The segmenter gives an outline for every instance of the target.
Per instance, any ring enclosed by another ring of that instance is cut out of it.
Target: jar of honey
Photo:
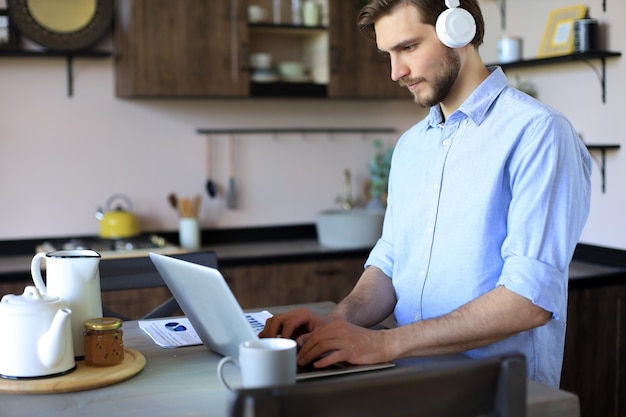
[[[119,364],[123,361],[124,357],[123,332],[121,328],[122,324],[122,320],[116,318],[105,317],[90,319],[84,322],[85,331],[84,336],[85,360],[85,364],[89,366],[110,366]]]

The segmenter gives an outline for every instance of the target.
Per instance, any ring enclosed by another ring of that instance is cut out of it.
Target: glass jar
[[[117,318],[104,317],[91,319],[84,322],[85,331],[84,336],[85,364],[89,366],[110,366],[119,364],[123,361],[124,357],[123,332],[121,328],[123,321]]]

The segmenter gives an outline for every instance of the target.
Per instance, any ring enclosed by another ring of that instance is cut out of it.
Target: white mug
[[[224,365],[232,363],[240,368],[243,388],[252,388],[294,384],[296,379],[297,364],[296,351],[296,343],[293,339],[281,338],[266,338],[241,343],[239,347],[239,359],[228,356],[221,359],[217,368],[217,375],[224,386],[230,390],[234,390],[225,379],[223,373]]]
[[[103,317],[102,306],[99,268],[100,254],[92,250],[63,250],[48,253],[40,252],[35,255],[31,263],[31,272],[34,283],[42,295],[48,295],[57,297],[69,303],[72,313],[71,321],[74,355],[78,357],[84,356],[84,321],[93,318]],[[42,279],[41,263],[45,258],[46,282]]]

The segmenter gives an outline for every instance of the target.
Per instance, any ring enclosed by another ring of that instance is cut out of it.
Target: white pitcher
[[[102,317],[102,307],[99,268],[100,255],[92,250],[63,250],[47,253],[41,252],[36,254],[31,263],[31,272],[35,285],[42,294],[54,296],[68,302],[72,311],[72,334],[74,353],[77,357],[84,357],[84,328],[83,324],[87,319]],[[45,285],[41,272],[41,262],[45,258],[46,272],[46,281]]]

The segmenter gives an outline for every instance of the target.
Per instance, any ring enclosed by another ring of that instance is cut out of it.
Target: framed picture
[[[18,33],[15,29],[10,20],[9,14],[7,9],[0,9],[0,50],[5,49],[17,49],[18,45]]]
[[[585,17],[587,13],[587,7],[584,5],[577,5],[553,10],[550,14],[545,28],[538,54],[539,58],[552,56],[567,55],[573,53],[574,49],[574,21]]]

